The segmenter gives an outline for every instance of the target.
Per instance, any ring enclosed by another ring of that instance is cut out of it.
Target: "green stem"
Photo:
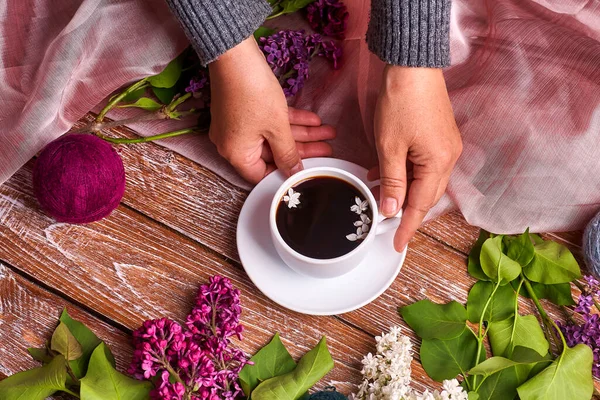
[[[199,128],[195,127],[191,128],[187,128],[174,131],[151,136],[135,138],[131,139],[127,138],[114,138],[98,134],[96,136],[104,140],[114,144],[129,144],[142,143],[154,141],[169,138],[183,135],[198,132],[203,132]]]
[[[563,354],[567,346],[566,341],[560,329],[555,322],[551,319],[543,308],[529,281],[521,273],[521,278],[529,295],[534,303],[540,314],[545,325],[552,327],[556,330],[550,332],[553,333],[553,337],[556,339],[555,334],[558,333],[563,346]]]
[[[184,95],[179,97],[170,103],[166,108],[167,112],[172,112],[181,104],[187,100],[192,96],[192,93],[187,93]]]
[[[146,81],[149,78],[145,78],[135,83],[109,101],[109,102],[100,112],[96,118],[96,122],[102,122],[106,114],[120,102],[124,98],[129,94],[139,89],[147,87],[148,85]]]
[[[178,382],[184,385],[185,387],[185,384],[179,375],[172,367],[169,362],[165,361],[164,360],[163,364],[165,368],[166,368],[170,375],[172,377]]]
[[[272,14],[266,18],[266,20],[270,20],[278,17],[285,14],[285,11],[283,10],[279,12],[278,13]]]
[[[66,388],[64,388],[60,390],[71,395],[77,398],[80,398],[80,395]]]
[[[79,380],[75,375],[68,361],[67,360],[66,365],[67,372],[77,386],[81,385],[80,384]]]
[[[483,332],[483,320],[488,307],[492,299],[500,285],[500,281],[498,281],[495,286],[491,294],[487,300],[484,306],[480,319],[479,323],[477,340],[478,342],[477,352],[476,353],[475,366],[479,364],[480,355],[483,344],[484,337]],[[477,384],[477,378],[476,374],[473,378],[473,386],[475,387]],[[487,329],[486,334],[487,336]]]
[[[586,291],[586,287],[580,282],[576,280],[572,282],[579,288],[579,290],[583,293],[589,293],[591,294],[589,290]],[[592,295],[592,299],[596,308],[596,309],[600,311],[600,306],[593,294]]]

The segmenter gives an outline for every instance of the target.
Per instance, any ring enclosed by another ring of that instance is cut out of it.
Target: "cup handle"
[[[403,211],[402,212],[402,208],[395,217],[387,218],[380,214],[377,216],[378,222],[376,232],[376,236],[381,234],[386,233],[392,230],[396,230],[400,224]],[[377,181],[370,182],[366,185],[371,189],[381,184],[378,179]]]
[[[376,235],[379,235],[388,232],[392,230],[396,230],[399,226],[401,221],[402,211],[401,209],[396,216],[391,218],[387,218],[380,214],[378,216],[378,223],[376,231]]]

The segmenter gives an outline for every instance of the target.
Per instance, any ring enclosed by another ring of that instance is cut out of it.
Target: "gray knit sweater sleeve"
[[[450,65],[449,44],[449,28],[451,0],[372,0],[371,17],[367,34],[367,40],[369,49],[384,61],[389,64],[416,67],[430,67],[439,68]]]
[[[203,66],[213,61],[219,56],[234,47],[252,34],[265,20],[272,10],[268,3],[264,0],[167,0],[170,7],[181,23],[187,36],[198,54]]]

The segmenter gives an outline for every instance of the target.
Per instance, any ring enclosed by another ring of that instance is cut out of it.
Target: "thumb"
[[[288,176],[295,174],[303,169],[302,161],[297,148],[295,139],[293,138],[289,124],[284,124],[282,129],[266,138],[273,154],[274,161],[278,168],[284,172]]]
[[[403,149],[398,152],[398,148],[393,154],[387,155],[380,155],[380,160],[379,164],[380,170],[380,205],[381,213],[386,217],[393,217],[398,214],[404,202],[407,188],[406,165],[407,149]]]

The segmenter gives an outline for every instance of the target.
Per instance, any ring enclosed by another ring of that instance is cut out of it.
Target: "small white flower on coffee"
[[[296,208],[300,203],[299,198],[301,194],[298,192],[296,192],[291,188],[288,189],[288,194],[283,197],[283,201],[287,203],[289,209],[290,208]]]
[[[355,205],[351,206],[351,211],[356,213],[360,215],[361,214],[368,209],[368,201],[366,200],[362,201],[359,197],[355,197]]]
[[[354,234],[350,234],[345,237],[350,241],[356,241],[358,239],[358,235],[353,233]]]
[[[354,226],[358,227],[363,226],[367,226],[372,222],[368,216],[366,215],[368,214],[361,214],[360,216],[361,220],[354,223]]]

